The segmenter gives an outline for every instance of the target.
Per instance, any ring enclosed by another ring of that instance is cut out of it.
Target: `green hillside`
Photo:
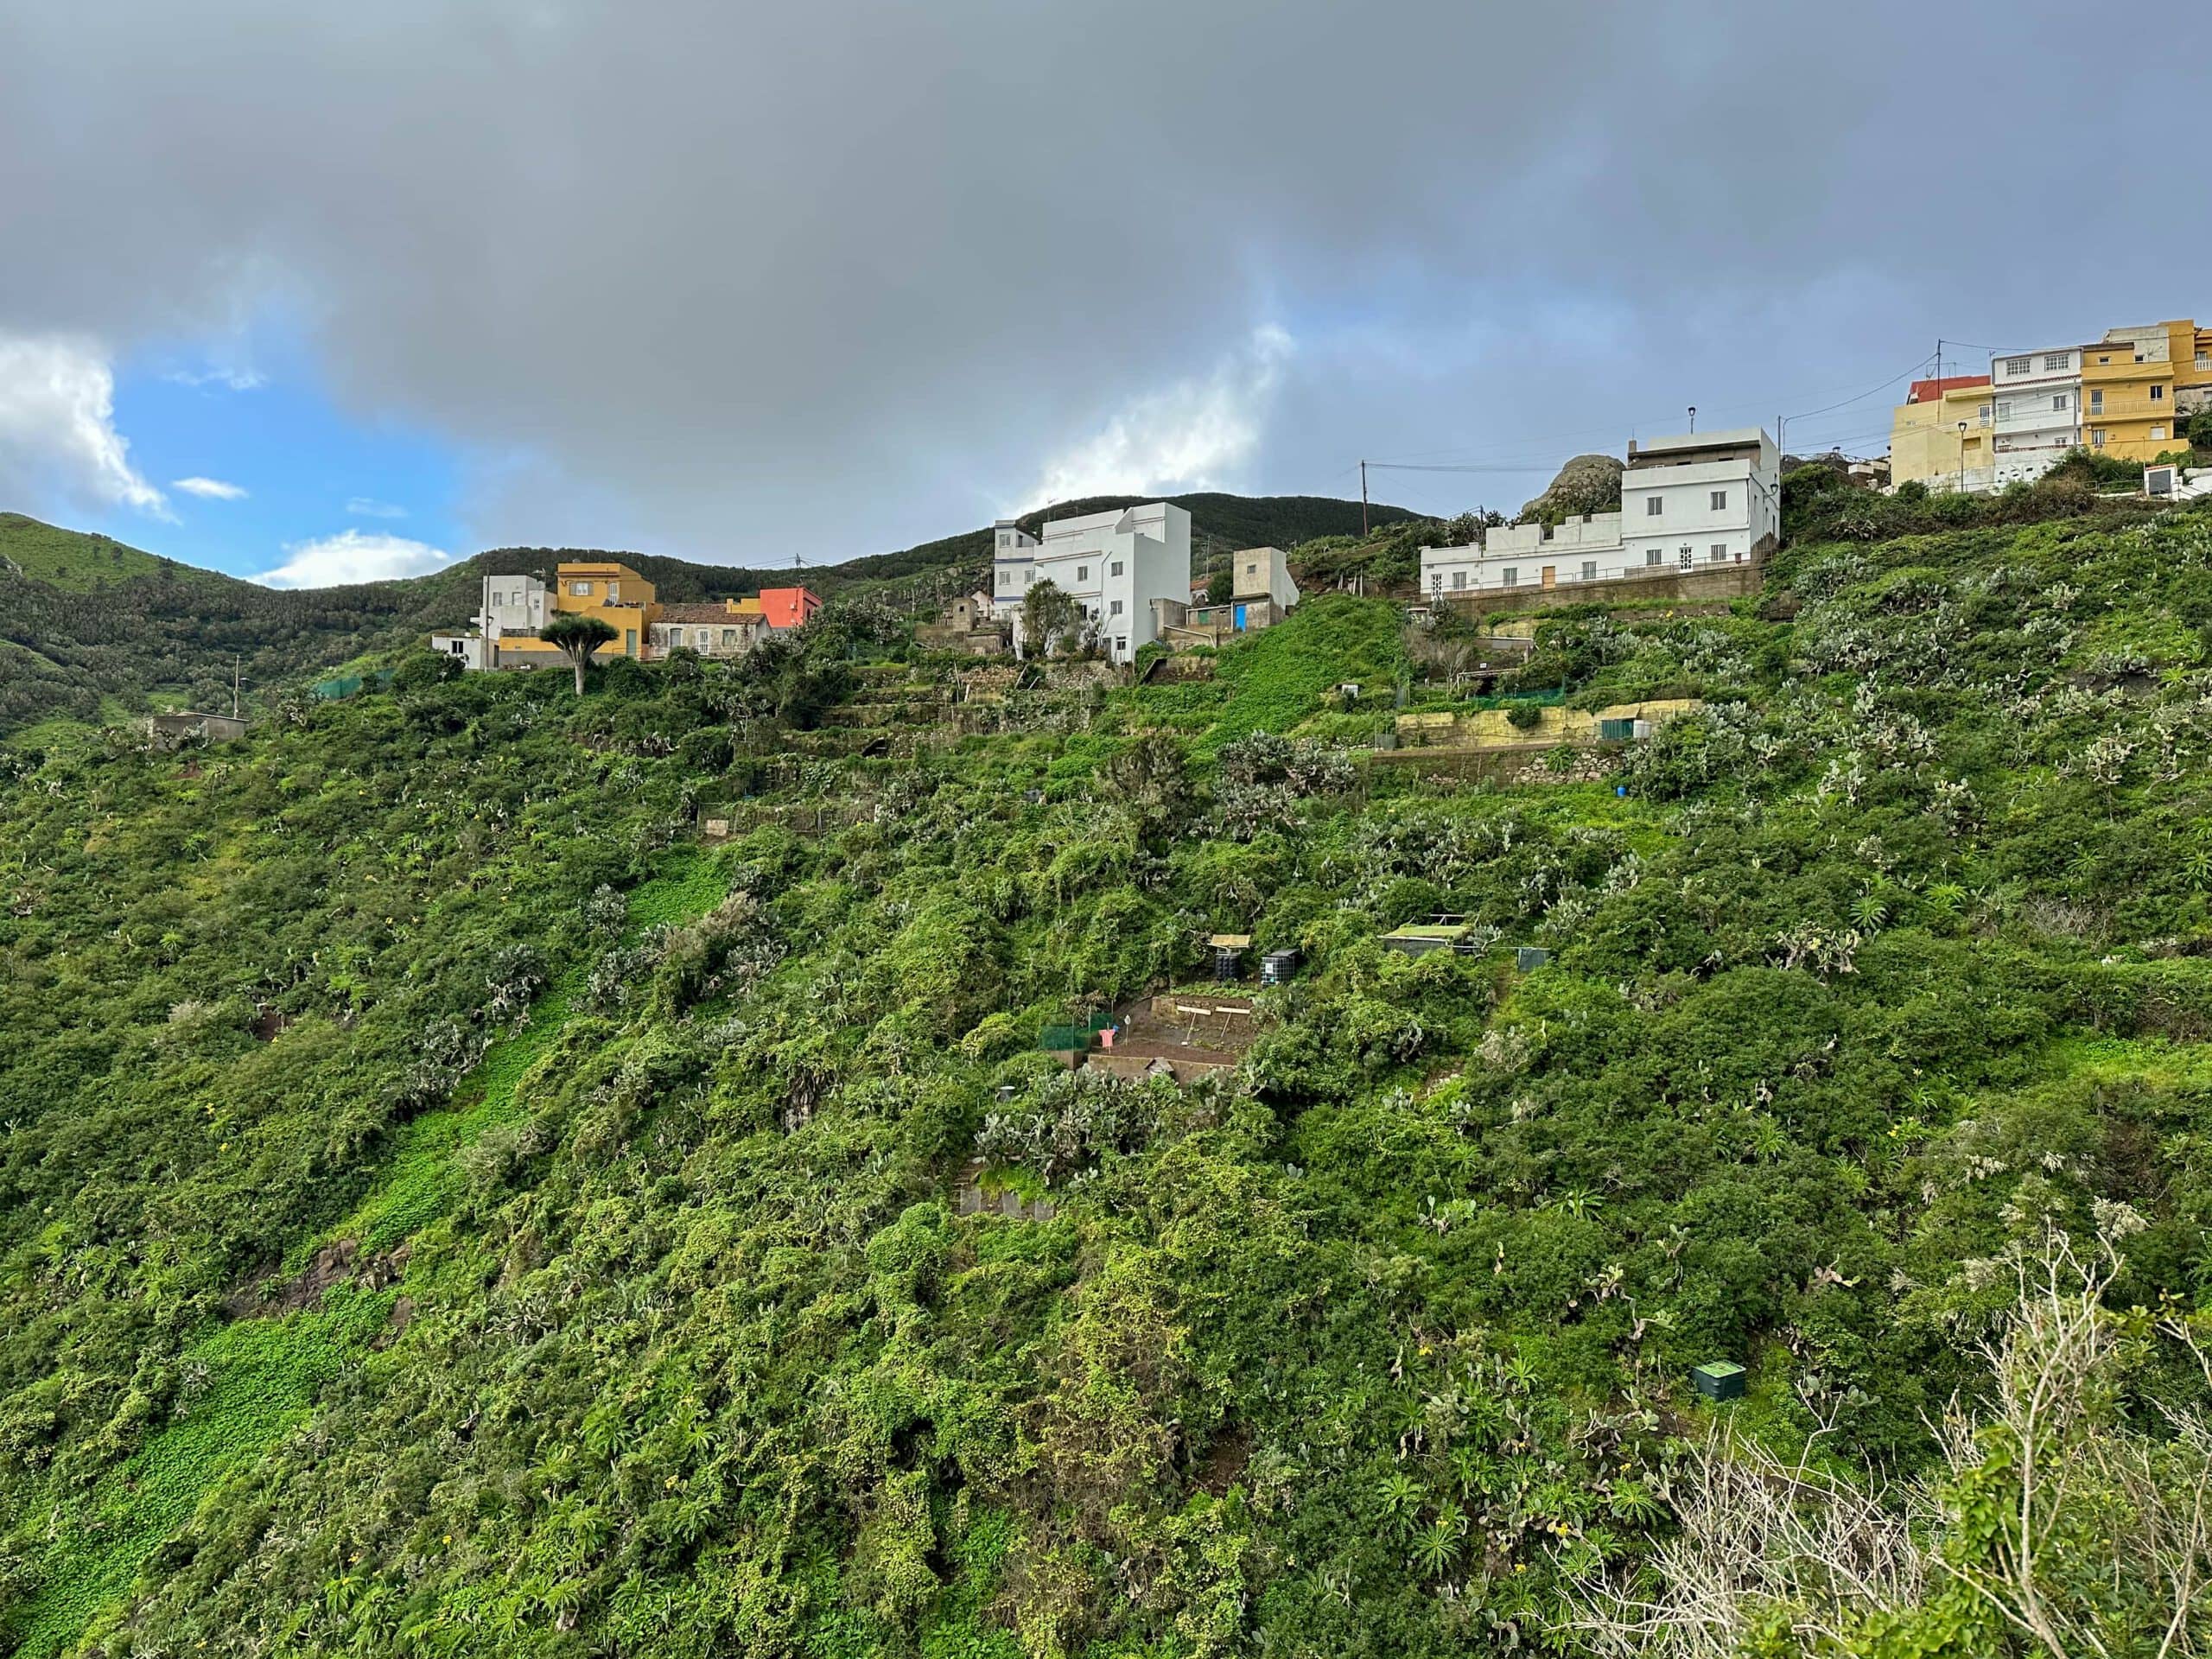
[[[431,629],[463,626],[475,611],[482,574],[551,568],[563,558],[619,556],[653,581],[664,601],[686,601],[737,596],[794,580],[793,569],[711,565],[632,551],[518,547],[491,550],[421,579],[283,594],[16,514],[0,514],[0,642],[20,649],[0,652],[0,738],[27,728],[98,721],[152,706],[227,707],[233,664],[262,700],[365,655],[390,656],[416,645]],[[823,594],[869,594],[919,610],[981,579],[989,555],[987,528],[898,552],[804,569],[802,579]],[[1359,505],[1319,498],[1245,498],[1207,493],[1173,499],[1191,510],[1201,550],[1266,543],[1285,546],[1357,526]],[[1039,511],[1024,521],[1126,505],[1141,498],[1098,498]],[[1375,508],[1376,524],[1408,519],[1402,509]]]
[[[102,536],[62,529],[20,514],[0,512],[0,574],[27,578],[67,591],[83,592],[155,575],[165,562],[161,558]]]
[[[1990,510],[1855,504],[1797,481],[1802,539],[1738,602],[1554,612],[1483,706],[1697,702],[1639,742],[1469,754],[1379,747],[1407,714],[1468,712],[1445,676],[1465,621],[1408,627],[1390,603],[1331,594],[1159,683],[1054,664],[1012,685],[916,650],[886,607],[855,604],[736,665],[609,665],[579,700],[563,675],[451,677],[417,653],[383,692],[296,710],[223,747],[160,756],[85,734],[0,760],[0,1644],[22,1655],[1071,1656],[1630,1654],[1947,1656],[2202,1651],[2212,1582],[2190,1507],[2212,1471],[2212,512],[2128,507],[1949,528],[1868,516]],[[1224,1014],[1205,938],[1225,931],[1300,954],[1290,981]],[[1465,952],[1398,955],[1379,936],[1443,912],[1465,918]],[[1044,1045],[1106,1018],[1122,1037],[1079,1071]],[[1743,1398],[1707,1399],[1691,1370],[1740,1365]]]

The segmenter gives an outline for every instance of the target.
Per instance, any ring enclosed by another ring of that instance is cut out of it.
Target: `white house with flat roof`
[[[1618,512],[1579,515],[1555,525],[1533,523],[1490,529],[1482,542],[1465,547],[1422,548],[1421,584],[1425,597],[1440,598],[1456,592],[1526,587],[1548,588],[1616,580],[1629,573]]]
[[[1420,582],[1424,597],[1434,600],[1465,592],[1562,588],[1753,561],[1778,543],[1780,528],[1780,455],[1763,429],[1750,428],[1630,442],[1620,512],[1582,514],[1555,524],[1529,523],[1491,529],[1476,544],[1421,550]]]
[[[1103,651],[1116,663],[1128,663],[1141,646],[1157,639],[1163,600],[1179,608],[1188,604],[1191,569],[1191,521],[1188,511],[1165,502],[1045,523],[1040,538],[1030,538],[1007,521],[995,527],[992,601],[995,615],[1011,620],[1017,652],[1024,650],[1020,618],[1023,598],[1034,584],[1048,581],[1077,601]]]
[[[1781,524],[1779,451],[1762,428],[1751,427],[1630,441],[1622,485],[1622,532],[1626,565],[1631,573],[1681,570],[1751,561],[1778,543]]]
[[[474,630],[467,633],[437,633],[431,636],[431,649],[458,658],[472,671],[499,666],[498,645],[503,633],[535,636],[547,622],[549,595],[546,582],[533,575],[486,575],[481,581],[479,612],[473,620]]]
[[[2006,353],[1992,358],[1992,395],[1994,403],[1993,487],[2036,480],[2082,441],[2082,347],[2062,345],[2027,353]]]

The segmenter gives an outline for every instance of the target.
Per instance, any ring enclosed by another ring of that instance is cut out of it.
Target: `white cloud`
[[[164,496],[130,465],[128,445],[113,423],[113,373],[106,351],[90,340],[60,335],[29,336],[0,333],[0,499],[78,505],[125,505],[156,517],[168,517]]]
[[[1268,325],[1255,331],[1245,348],[1203,378],[1189,378],[1131,400],[1093,435],[1050,457],[1027,505],[1045,505],[1088,495],[1183,491],[1225,486],[1256,451],[1268,404],[1295,343],[1284,330]]]
[[[176,370],[168,372],[162,377],[174,383],[196,388],[216,386],[233,391],[248,391],[258,389],[266,384],[266,376],[249,366],[215,365],[203,370],[194,371]]]
[[[346,502],[345,511],[350,515],[387,519],[399,519],[408,517],[407,510],[401,506],[357,495]]]
[[[380,533],[366,533],[349,529],[337,535],[286,546],[287,560],[276,568],[251,578],[263,585],[280,588],[321,588],[429,575],[453,562],[451,554],[424,543]]]
[[[194,476],[173,480],[172,487],[186,493],[206,499],[232,501],[245,499],[249,493],[242,486],[226,481],[201,476]]]

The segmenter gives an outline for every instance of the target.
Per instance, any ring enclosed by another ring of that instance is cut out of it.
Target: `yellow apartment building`
[[[2114,328],[2082,350],[2082,423],[2085,442],[2092,450],[2130,461],[2152,461],[2160,454],[2189,447],[2182,431],[2190,414],[2212,397],[2212,331],[2199,329],[2192,320]]]
[[[1894,410],[1891,449],[1892,484],[1917,480],[1934,489],[1986,489],[1993,475],[1993,396],[1989,374],[1916,380],[1910,387],[1906,401]]]

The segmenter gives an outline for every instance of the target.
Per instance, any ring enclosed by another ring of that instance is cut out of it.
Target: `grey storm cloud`
[[[2172,154],[2212,86],[2179,55],[2126,98],[2088,64],[2077,11],[2036,3],[1833,7],[1261,0],[784,4],[390,0],[375,6],[123,0],[99,6],[16,5],[0,16],[0,328],[133,346],[220,332],[264,314],[296,320],[346,406],[425,423],[471,457],[471,529],[486,540],[599,542],[733,558],[856,554],[963,526],[1096,467],[1274,490],[1345,491],[1357,455],[1460,454],[1538,464],[1696,404],[1752,419],[1906,367],[1947,329],[2008,345],[2212,304],[2198,286],[2212,230],[2128,160]],[[1446,509],[1482,495],[1484,481],[1402,474],[1377,492]],[[1880,399],[1828,419],[1835,437],[1884,424]]]

